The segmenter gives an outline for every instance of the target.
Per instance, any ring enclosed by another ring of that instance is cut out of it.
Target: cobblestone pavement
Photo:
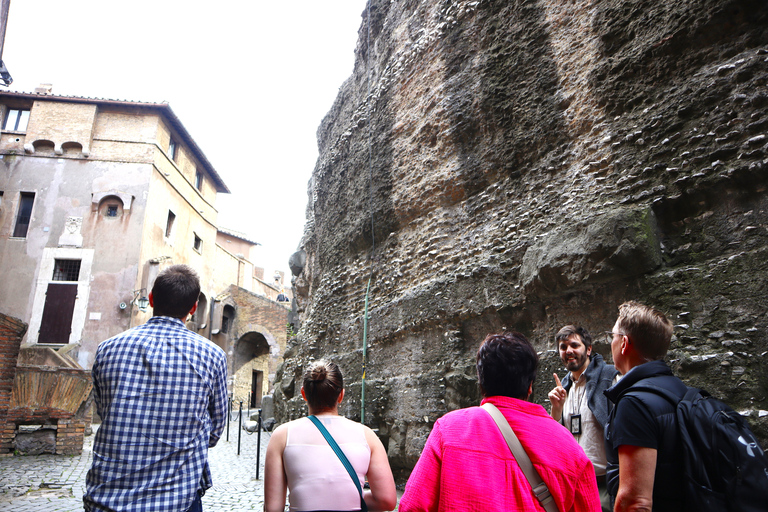
[[[85,489],[85,476],[91,464],[93,439],[94,435],[86,436],[82,456],[47,455],[6,457],[0,458],[0,512],[74,512],[83,510],[82,499]],[[257,436],[243,431],[240,441],[240,455],[238,455],[238,422],[230,422],[229,442],[226,438],[226,429],[217,446],[209,450],[209,459],[215,486],[208,490],[202,500],[204,512],[263,510],[263,466],[269,434],[262,431],[259,464],[259,480],[256,480]]]

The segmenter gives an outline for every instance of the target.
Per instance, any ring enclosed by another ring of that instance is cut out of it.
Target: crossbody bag
[[[339,459],[352,479],[360,495],[361,507],[361,512],[368,512],[367,506],[363,497],[363,492],[358,477],[351,464],[343,452],[334,439],[317,417],[313,415],[308,416],[324,437]]]
[[[490,415],[497,425],[506,441],[510,450],[527,479],[536,497],[544,509],[548,512],[559,512],[553,498],[548,488],[534,467],[529,457],[506,419],[496,406],[489,402],[485,402],[481,407]]]

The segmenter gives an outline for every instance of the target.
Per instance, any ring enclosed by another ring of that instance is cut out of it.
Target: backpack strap
[[[682,397],[665,388],[651,384],[641,384],[643,385],[628,388],[621,396],[639,391],[644,392],[649,392],[666,399],[670,403],[676,407],[682,400],[692,401],[700,394],[705,397],[710,396],[708,392],[702,389],[694,387],[686,386],[686,392]]]
[[[558,512],[557,506],[546,484],[539,475],[516,435],[506,419],[494,404],[486,401],[481,407],[490,415],[497,425],[506,441],[512,453],[530,485],[536,497],[544,509],[548,512]]]
[[[307,416],[315,425],[324,437],[339,459],[352,479],[360,495],[361,505],[361,511],[365,512],[369,511],[363,497],[363,492],[359,482],[359,480],[351,464],[332,436],[316,416],[312,415]]]

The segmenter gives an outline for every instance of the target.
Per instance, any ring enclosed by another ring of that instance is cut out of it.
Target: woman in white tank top
[[[328,511],[357,511],[361,509],[360,495],[352,479],[318,428],[306,417],[279,426],[273,433],[268,445],[265,466],[265,512],[281,512],[285,511],[286,491],[290,489],[289,500],[290,512]],[[316,416],[329,432],[349,460],[362,487],[367,477],[370,489],[362,492],[369,511],[389,511],[395,508],[397,499],[394,481],[384,447],[374,432],[366,426],[338,415],[338,406],[344,395],[342,374],[334,362],[316,361],[305,374],[301,393],[308,406],[310,415]]]

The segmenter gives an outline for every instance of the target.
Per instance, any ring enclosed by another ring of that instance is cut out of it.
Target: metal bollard
[[[231,394],[228,401],[227,416],[227,424],[226,437],[226,441],[229,442],[229,427],[231,415],[232,398]]]
[[[244,402],[240,401],[239,417],[238,438],[238,445],[237,454],[239,457],[240,453],[241,444],[242,428],[242,413],[243,403]]]
[[[262,409],[258,409],[258,416],[257,439],[257,453],[256,476],[256,480],[259,480],[260,456],[260,444],[261,440],[262,420]]]

